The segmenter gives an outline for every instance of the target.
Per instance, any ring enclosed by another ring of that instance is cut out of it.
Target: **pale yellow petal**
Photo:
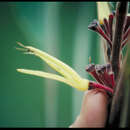
[[[73,69],[61,61],[54,57],[48,54],[47,53],[33,47],[29,46],[24,46],[23,44],[19,43],[18,44],[24,48],[26,53],[30,53],[35,55],[39,57],[43,60],[52,68],[58,72],[62,75],[63,75],[63,77],[61,76],[55,75],[57,74],[52,74],[40,71],[29,70],[23,69],[17,69],[17,71],[24,73],[33,75],[42,77],[47,78],[48,78],[62,82],[63,82],[73,87],[83,91],[88,89],[89,83],[90,82],[86,79],[81,78]]]
[[[79,82],[80,78],[80,76],[70,67],[66,64],[54,57],[48,54],[47,53],[35,48],[30,46],[26,46],[26,48],[30,50],[33,54],[39,57],[43,60],[51,67],[61,74],[65,77],[69,79],[72,79],[78,82]]]
[[[40,71],[33,70],[23,69],[17,69],[17,71],[23,73],[37,76],[51,79],[59,81],[67,84],[73,87],[79,89],[77,90],[83,91],[87,90],[89,85],[89,81],[85,79],[81,79],[80,83],[78,84],[75,83],[75,82],[68,80],[63,77],[59,76],[55,74],[48,73]]]
[[[109,5],[108,2],[97,2],[97,6],[98,18],[100,24],[103,24],[103,20],[104,18],[108,19],[111,12],[110,11]]]

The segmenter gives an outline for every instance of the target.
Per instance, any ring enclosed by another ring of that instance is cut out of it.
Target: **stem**
[[[121,49],[121,45],[123,37],[123,33],[125,26],[126,22],[126,18],[128,10],[128,2],[119,2],[117,3],[116,14],[116,22],[114,35],[113,39],[113,43],[112,52],[111,61],[112,69],[114,73],[115,81],[114,94],[112,99],[112,103],[109,104],[110,108],[111,107],[109,112],[110,116],[109,116],[107,121],[108,121],[107,123],[108,127],[116,127],[114,126],[118,127],[119,125],[119,120],[118,116],[120,116],[118,109],[119,111],[120,109],[120,105],[122,105],[120,101],[121,97],[121,92],[123,87],[121,87],[121,81],[120,77],[118,77],[120,68],[120,61]],[[117,83],[117,78],[118,80],[118,82]],[[121,74],[120,76],[122,77]],[[116,104],[119,103],[118,105]]]
[[[115,81],[117,78],[119,73],[120,65],[120,52],[121,48],[122,36],[124,29],[125,24],[126,22],[126,18],[128,10],[128,2],[118,2],[117,5],[116,14],[115,18],[116,16],[116,24],[115,29],[113,42],[112,53],[112,60],[111,58],[112,69],[114,73],[115,77]]]
[[[128,55],[126,55],[124,61],[122,69],[119,80],[118,81],[116,88],[117,86],[117,88],[114,94],[111,107],[109,121],[109,127],[119,127],[121,122],[121,117],[122,109],[125,107],[123,103],[124,102],[126,101],[124,99],[126,92],[124,91],[126,86],[124,84],[126,81],[124,77],[125,75],[125,73],[129,73],[128,69],[129,67],[129,66],[125,64],[128,63],[126,64],[130,63],[128,61]]]
[[[90,82],[89,84],[91,84],[89,85],[95,88],[100,88],[105,90],[113,94],[113,89],[112,89],[107,86],[103,85],[102,84],[91,81]]]

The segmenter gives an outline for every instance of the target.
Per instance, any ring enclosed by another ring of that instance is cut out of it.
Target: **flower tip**
[[[102,25],[103,25],[103,20],[99,19],[99,24]]]
[[[15,69],[19,72],[22,72],[24,70],[22,69]]]
[[[114,18],[114,14],[110,14],[109,17],[109,19],[113,19]]]
[[[94,64],[91,64],[87,65],[87,66],[85,70],[88,72],[90,72],[94,71],[95,67],[95,65]]]
[[[97,20],[94,20],[89,24],[88,29],[95,31],[97,30],[98,22]]]
[[[17,44],[22,47],[25,47],[23,44],[17,41],[16,42]]]

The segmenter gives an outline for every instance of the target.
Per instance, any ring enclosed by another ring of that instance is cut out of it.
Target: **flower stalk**
[[[121,55],[121,51],[124,46],[127,42],[127,39],[126,39],[128,35],[127,33],[129,33],[129,28],[128,28],[125,33],[125,28],[127,21],[128,6],[128,2],[119,2],[117,3],[116,14],[116,24],[115,28],[113,44],[112,57],[111,61],[112,67],[112,69],[114,73],[116,82],[114,90],[114,95],[112,101],[110,112],[109,126],[110,127],[119,127],[120,118],[121,114],[121,109],[120,111],[122,104],[123,98],[123,92],[122,77],[124,75],[120,75],[124,72],[120,72],[120,70],[121,64],[120,66],[121,58],[120,60]],[[126,42],[121,42],[124,40]],[[125,61],[126,63],[126,58]]]
[[[115,29],[113,43],[112,55],[111,60],[112,69],[114,73],[115,77],[115,79],[116,81],[119,74],[120,66],[120,62],[121,46],[123,36],[123,32],[125,27],[127,15],[128,9],[128,2],[118,2],[117,5],[116,14],[115,18],[116,16],[116,20]]]
[[[27,74],[33,75],[45,78],[47,78],[59,81],[67,84],[68,85],[73,87],[81,91],[83,91],[88,90],[88,89],[90,86],[94,88],[98,88],[103,89],[109,92],[109,93],[113,93],[113,90],[107,86],[103,86],[102,84],[91,81],[90,81],[87,79],[82,78],[70,67],[69,66],[58,59],[48,54],[47,53],[33,47],[29,46],[25,46],[22,44],[18,42],[19,45],[24,48],[19,48],[19,50],[21,50],[25,51],[26,54],[33,54],[38,57],[40,58],[48,64],[48,65],[59,73],[61,74],[61,76],[59,75],[49,73],[41,71],[36,70],[22,69],[17,69],[17,71],[22,73]]]

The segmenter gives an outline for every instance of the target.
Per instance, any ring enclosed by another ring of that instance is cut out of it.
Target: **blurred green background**
[[[14,48],[19,46],[15,43],[18,41],[26,45],[33,46],[42,50],[58,58],[76,70],[82,77],[87,78],[91,78],[85,71],[86,65],[89,64],[89,56],[91,56],[93,63],[103,63],[103,53],[101,53],[101,48],[99,43],[100,39],[98,35],[94,32],[88,30],[88,26],[93,19],[97,19],[97,11],[96,2],[0,2],[0,60],[1,58],[0,69],[1,74],[0,77],[0,127],[67,127],[74,122],[80,111],[82,101],[83,93],[65,84],[52,80],[45,79],[29,75],[25,75],[17,72],[16,69],[19,68],[25,68],[37,70],[41,70],[54,73],[56,72],[51,69],[43,62],[38,58],[32,55],[26,55],[19,51]]]

